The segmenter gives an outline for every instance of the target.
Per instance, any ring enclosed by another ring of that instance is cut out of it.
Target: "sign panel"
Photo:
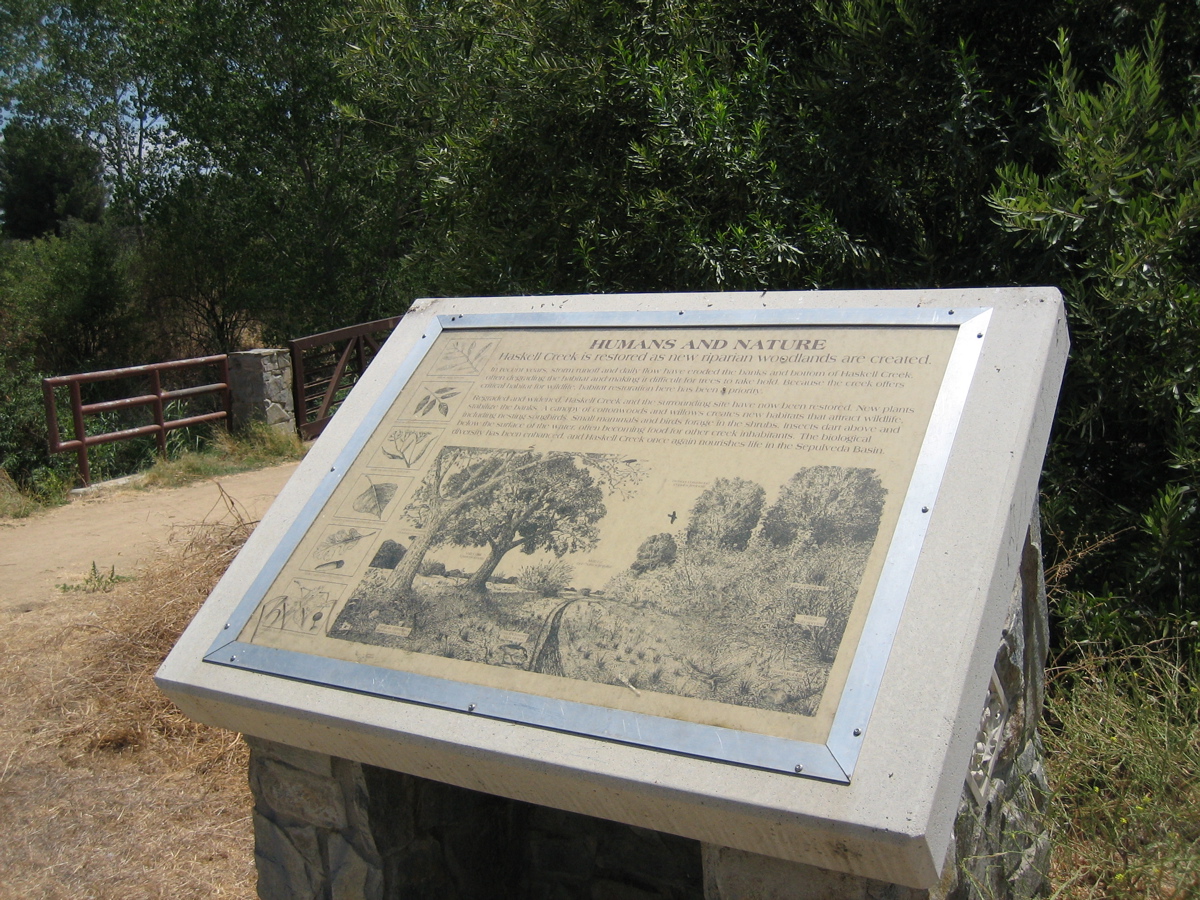
[[[206,659],[214,662],[510,720],[837,781],[848,781],[857,753],[856,737],[865,726],[987,325],[987,309],[955,310],[793,310],[630,314],[558,314],[443,316],[431,325],[281,544]]]

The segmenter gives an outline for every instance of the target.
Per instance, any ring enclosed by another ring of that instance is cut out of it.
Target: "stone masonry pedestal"
[[[261,422],[280,431],[295,431],[296,425],[292,385],[292,363],[288,351],[280,349],[256,349],[229,354],[229,374],[232,399],[232,427],[240,431],[253,422]]]
[[[1048,792],[1037,725],[1042,709],[1047,638],[1047,608],[1041,564],[1040,528],[1035,509],[987,697],[981,697],[980,731],[960,805],[942,882],[929,890],[917,890],[484,794],[249,737],[259,895],[264,900],[362,900],[512,898],[516,900],[848,900],[1026,900],[1046,893],[1050,845],[1044,817]]]

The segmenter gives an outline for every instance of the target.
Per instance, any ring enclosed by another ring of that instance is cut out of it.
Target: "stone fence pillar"
[[[291,359],[288,351],[281,349],[255,349],[229,354],[229,374],[232,399],[232,430],[242,430],[253,422],[261,422],[281,431],[295,431],[296,425],[292,386],[293,380]]]
[[[1037,727],[1042,708],[1048,632],[1039,522],[1035,508],[987,696],[981,698],[980,728],[959,808],[942,882],[928,890],[918,890],[494,796],[248,737],[260,897],[264,900],[396,900],[402,898],[609,900],[1025,900],[1047,893],[1050,844],[1045,819],[1048,791]]]

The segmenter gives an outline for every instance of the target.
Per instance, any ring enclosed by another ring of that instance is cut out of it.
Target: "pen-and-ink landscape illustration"
[[[687,516],[675,514],[677,530],[648,532],[633,559],[600,590],[572,587],[573,559],[594,549],[608,507],[637,491],[646,467],[637,460],[617,455],[445,447],[406,510],[415,531],[410,546],[379,561],[359,583],[329,629],[330,637],[537,673],[801,715],[814,714],[853,607],[881,519],[886,493],[874,469],[816,465],[797,471],[769,497],[765,486],[740,477],[718,478],[699,492]],[[486,555],[473,571],[449,570],[437,557],[440,548],[483,547]],[[494,575],[509,554],[549,551],[553,560],[520,568],[515,576]]]

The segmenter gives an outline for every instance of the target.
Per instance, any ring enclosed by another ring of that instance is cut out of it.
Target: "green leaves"
[[[1107,80],[1086,90],[1065,35],[1059,35],[1060,62],[1049,78],[1045,136],[1054,152],[1055,166],[1041,175],[1029,165],[1005,165],[989,200],[1002,226],[1029,244],[1049,249],[1059,263],[1072,321],[1073,350],[1048,471],[1050,489],[1073,496],[1050,521],[1052,529],[1078,535],[1119,535],[1080,562],[1070,587],[1096,597],[1116,593],[1139,607],[1152,636],[1159,616],[1179,616],[1200,589],[1197,566],[1194,485],[1200,470],[1190,449],[1200,440],[1200,422],[1189,407],[1200,386],[1195,365],[1196,346],[1200,346],[1200,286],[1195,265],[1200,209],[1200,115],[1193,108],[1179,113],[1168,104],[1163,75],[1163,18],[1149,27],[1144,46],[1117,53]],[[1072,621],[1077,634],[1089,635],[1086,617]]]

